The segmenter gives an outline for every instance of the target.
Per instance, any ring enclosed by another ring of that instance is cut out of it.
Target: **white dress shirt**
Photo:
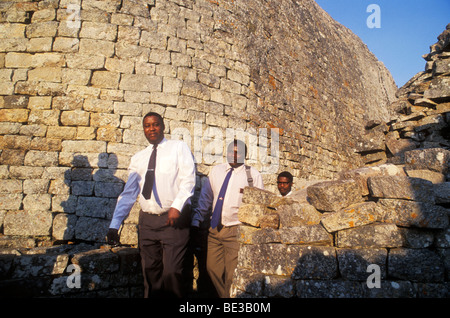
[[[199,226],[200,222],[204,220],[210,212],[214,210],[215,205],[221,188],[226,175],[231,168],[228,162],[213,167],[210,172],[208,181],[204,183],[201,192],[198,203],[198,206],[193,217],[192,226]],[[234,169],[231,176],[224,199],[222,214],[222,224],[225,226],[231,226],[241,224],[238,219],[238,209],[242,203],[243,189],[248,186],[247,175],[244,164],[239,167]],[[251,175],[253,179],[253,186],[262,189],[264,188],[261,174],[254,168],[250,167]]]
[[[119,229],[124,219],[128,216],[131,209],[139,195],[139,201],[142,211],[154,214],[161,214],[168,211],[172,207],[180,211],[188,201],[194,192],[195,180],[195,166],[193,156],[187,144],[178,140],[168,140],[165,138],[158,144],[156,157],[155,180],[151,197],[148,201],[143,197],[141,188],[143,188],[149,160],[153,149],[153,145],[149,145],[148,147],[134,155],[131,159],[128,170],[129,176],[123,191],[118,198],[110,228]]]

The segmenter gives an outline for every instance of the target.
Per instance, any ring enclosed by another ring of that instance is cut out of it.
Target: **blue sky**
[[[429,46],[437,42],[437,38],[445,29],[450,20],[450,0],[315,0],[331,17],[351,30],[362,39],[362,40],[375,55],[389,70],[399,88],[417,73],[424,70],[426,61],[421,56],[430,53]],[[379,7],[379,16],[373,9],[367,12],[368,6],[374,4]],[[370,28],[367,23],[368,18],[370,23],[380,22],[380,27]]]

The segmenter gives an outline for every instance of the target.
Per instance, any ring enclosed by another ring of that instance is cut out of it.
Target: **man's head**
[[[280,193],[282,196],[286,196],[291,190],[293,183],[293,178],[292,174],[287,171],[284,171],[279,174],[277,179],[277,183],[278,189]]]
[[[154,144],[158,144],[164,137],[164,131],[165,127],[163,119],[158,113],[153,112],[149,112],[144,116],[143,121],[143,125],[144,133],[149,143]]]
[[[227,160],[230,165],[234,168],[236,168],[244,164],[246,155],[247,153],[247,148],[244,142],[243,142],[239,140],[235,140],[229,144],[227,148]]]

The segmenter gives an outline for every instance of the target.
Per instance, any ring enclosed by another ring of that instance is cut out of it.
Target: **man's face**
[[[282,196],[286,196],[291,190],[292,184],[292,182],[289,182],[288,178],[284,177],[279,177],[277,181],[278,190]]]
[[[230,146],[228,147],[227,152],[227,160],[231,167],[236,168],[240,166],[244,163],[245,157],[245,149],[240,149],[244,147],[238,147],[235,143],[234,147]]]
[[[143,120],[143,125],[144,133],[148,141],[152,144],[158,144],[164,137],[164,126],[163,122],[161,122],[159,118],[155,116],[148,116]]]

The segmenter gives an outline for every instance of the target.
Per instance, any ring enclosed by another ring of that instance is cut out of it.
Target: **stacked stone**
[[[238,265],[232,290],[234,296],[239,297],[396,297],[449,297],[450,261],[449,221],[450,183],[445,182],[450,160],[450,150],[436,148],[407,151],[404,165],[387,164],[347,171],[339,179],[313,184],[289,197],[282,198],[270,192],[251,188],[245,188],[243,200],[245,204],[239,209],[239,219],[243,224],[240,228],[240,247]],[[376,287],[373,280],[374,266],[378,269],[380,286]]]
[[[225,128],[247,128],[247,122],[242,116],[247,104],[246,94],[249,84],[249,69],[240,59],[235,47],[221,39],[208,37],[214,30],[214,10],[218,5],[205,1],[62,0],[24,1],[3,1],[0,7],[0,180],[0,222],[5,236],[12,237],[35,237],[37,246],[43,241],[103,241],[116,201],[127,179],[127,170],[130,157],[148,144],[142,132],[142,116],[149,111],[155,111],[163,115],[166,125],[166,137],[171,138],[178,128],[186,128],[194,136],[192,123],[197,120],[204,124]],[[137,216],[134,209],[122,231],[122,244],[135,244]],[[199,165],[199,172],[206,173],[208,165]]]
[[[422,57],[427,61],[425,71],[419,73],[415,76],[398,91],[397,95],[399,99],[396,103],[396,108],[400,113],[398,117],[392,121],[391,126],[392,128],[387,137],[387,148],[394,155],[402,151],[416,147],[427,148],[440,147],[450,149],[450,132],[449,128],[450,118],[450,52],[447,51],[450,46],[450,23],[446,29],[438,38],[438,42],[434,44],[430,47],[430,52]]]
[[[104,298],[111,297],[125,298],[136,297],[141,298],[143,294],[142,273],[140,265],[140,257],[137,249],[128,247],[103,248],[86,244],[62,245],[54,247],[44,247],[29,249],[11,247],[7,250],[3,249],[0,256],[0,297],[100,297]]]
[[[161,0],[36,0],[1,1],[0,14],[0,219],[4,235],[64,241],[78,240],[96,242],[103,240],[116,200],[127,178],[126,168],[132,155],[147,145],[141,129],[142,116],[152,109],[164,116],[167,138],[185,136],[196,158],[200,175],[206,175],[214,162],[201,157],[205,147],[217,140],[222,144],[212,152],[220,157],[227,129],[251,133],[260,129],[280,128],[279,158],[274,164],[275,154],[267,152],[268,164],[283,170],[290,169],[296,177],[305,174],[329,179],[341,170],[361,165],[350,149],[355,134],[344,134],[349,140],[335,137],[348,126],[357,131],[367,117],[385,118],[389,112],[389,102],[395,98],[392,77],[355,36],[324,13],[312,0],[292,1],[269,1],[262,7],[259,1]],[[123,230],[124,243],[135,242],[135,216],[131,216]],[[277,171],[263,176],[266,184],[274,183]],[[327,41],[314,40],[309,34],[318,34]],[[352,81],[363,76],[364,87]],[[327,55],[318,63],[316,51]],[[255,159],[251,162],[260,170],[262,165]],[[292,23],[280,24],[279,19],[289,19]],[[357,55],[359,63],[356,68],[352,55]],[[200,133],[195,131],[195,122],[200,123]],[[291,25],[298,25],[296,32],[291,32]],[[372,108],[372,100],[380,101]],[[324,104],[328,111],[320,111]]]
[[[418,73],[405,84],[397,93],[398,100],[391,105],[397,114],[388,123],[374,122],[366,124],[366,133],[361,138],[361,142],[356,146],[356,151],[362,155],[365,164],[380,164],[388,161],[392,158],[398,159],[406,151],[418,148],[432,148],[439,147],[450,150],[450,53],[448,49],[450,45],[450,23],[444,32],[438,37],[438,42],[429,47],[431,52],[422,56],[426,61],[425,71]]]

